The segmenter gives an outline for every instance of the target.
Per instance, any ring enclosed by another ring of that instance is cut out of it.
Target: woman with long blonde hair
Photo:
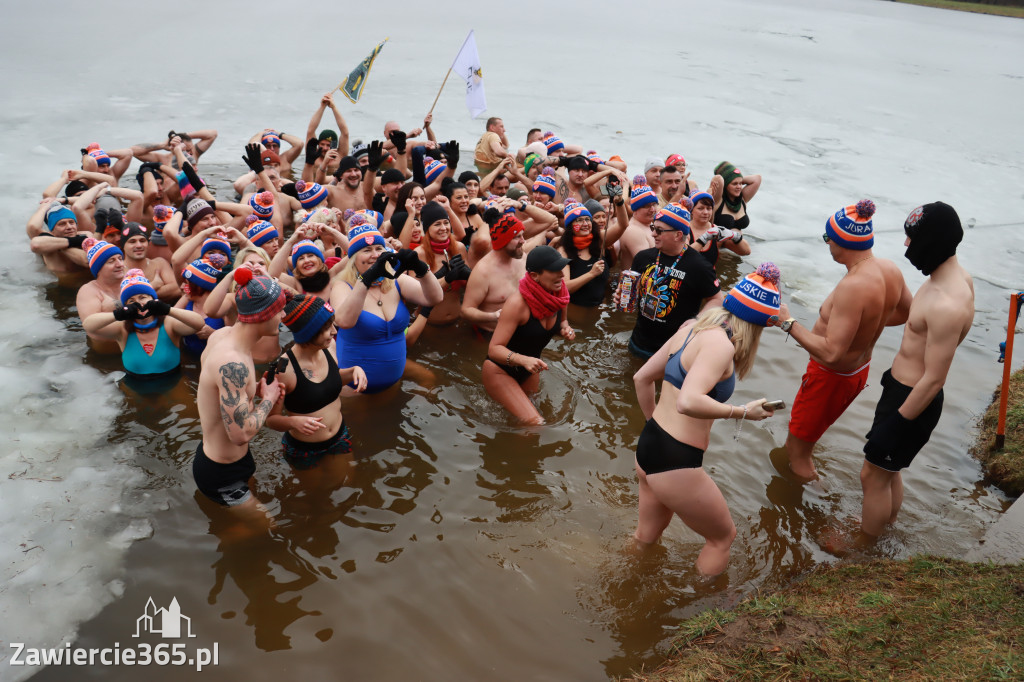
[[[726,567],[736,530],[724,498],[716,484],[702,468],[703,456],[709,442],[711,429],[715,419],[762,420],[772,415],[761,398],[742,405],[728,404],[738,375],[742,379],[752,369],[762,329],[776,320],[780,304],[778,267],[765,262],[752,274],[742,279],[724,299],[723,306],[708,309],[684,325],[633,375],[639,403],[648,421],[637,443],[636,468],[639,479],[639,518],[635,539],[644,545],[657,542],[675,514],[706,540],[695,564],[702,575],[719,575]],[[655,381],[664,378],[659,399],[655,402]]]

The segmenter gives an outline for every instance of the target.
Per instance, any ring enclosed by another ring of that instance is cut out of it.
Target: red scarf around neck
[[[543,319],[556,313],[567,305],[570,297],[566,284],[562,280],[560,293],[555,295],[545,289],[531,278],[528,272],[519,282],[519,291],[534,317],[538,319]]]
[[[578,251],[583,251],[589,247],[593,239],[593,232],[586,235],[573,235],[572,240],[574,245]]]
[[[446,252],[450,246],[451,242],[451,235],[445,242],[436,242],[428,237],[430,245],[432,251],[436,254],[442,254]]]

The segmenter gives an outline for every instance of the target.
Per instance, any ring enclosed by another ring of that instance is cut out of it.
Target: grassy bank
[[[1020,7],[999,6],[970,2],[964,2],[953,0],[894,0],[905,3],[938,8],[1012,17],[1024,18],[1024,8]]]
[[[970,451],[982,464],[988,480],[1008,494],[1019,497],[1024,491],[1024,369],[1011,374],[1005,430],[1005,445],[1002,451],[993,451],[997,425],[999,401],[999,392],[998,387],[993,400],[981,420],[981,428],[977,441]]]
[[[1024,623],[1024,567],[975,564],[935,557],[917,557],[903,561],[879,560],[861,564],[822,565],[803,580],[775,595],[749,598],[730,611],[710,610],[683,622],[668,663],[654,672],[641,672],[631,679],[637,682],[663,682],[689,680],[891,679],[910,680],[941,679],[1021,679],[1024,675],[1024,656],[1018,642]]]

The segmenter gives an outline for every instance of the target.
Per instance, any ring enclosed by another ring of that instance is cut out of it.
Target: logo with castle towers
[[[179,638],[184,637],[193,638],[197,636],[191,631],[191,619],[181,613],[181,609],[175,596],[167,608],[157,608],[151,596],[147,602],[144,610],[144,614],[137,619],[136,631],[133,637],[140,637],[140,633],[147,632],[153,634],[159,634],[164,638]]]

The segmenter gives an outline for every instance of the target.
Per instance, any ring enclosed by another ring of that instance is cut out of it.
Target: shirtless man
[[[343,211],[347,209],[360,210],[367,208],[363,190],[361,186],[363,179],[363,172],[354,156],[346,156],[341,159],[334,175],[337,180],[336,184],[327,185],[329,206]]]
[[[897,266],[892,261],[873,256],[872,216],[876,207],[871,201],[864,200],[843,208],[828,219],[824,236],[834,260],[847,268],[847,272],[819,308],[819,317],[810,330],[790,318],[786,304],[781,305],[778,324],[809,352],[810,358],[792,409],[786,446],[791,470],[800,478],[810,480],[817,477],[812,455],[814,445],[866,386],[873,347],[886,326],[902,325],[906,320],[912,297]]]
[[[633,215],[623,227],[618,222],[606,232],[606,243],[611,244],[619,241],[619,263],[622,270],[629,270],[637,253],[655,247],[655,238],[650,228],[659,209],[657,198],[651,187],[641,184],[636,184],[630,194],[630,208]]]
[[[257,381],[251,350],[263,336],[276,334],[285,302],[284,292],[277,283],[266,277],[252,277],[252,270],[240,267],[234,276],[239,287],[235,295],[238,318],[236,324],[217,331],[211,335],[203,355],[197,393],[197,404],[202,428],[202,441],[197,448],[192,469],[197,488],[207,497],[217,503],[254,517],[263,516],[257,501],[250,491],[249,482],[256,469],[248,444],[261,428],[274,405],[282,395],[281,385],[276,378],[268,385],[263,377]],[[258,396],[262,399],[257,405],[253,399]]]
[[[901,345],[890,370],[882,377],[883,390],[864,449],[866,455],[861,474],[863,492],[862,531],[869,537],[878,537],[889,523],[894,523],[903,501],[903,487],[900,470],[907,467],[928,440],[940,417],[943,400],[943,387],[956,350],[971,328],[974,315],[974,288],[971,276],[958,262],[955,252],[964,235],[959,218],[953,208],[940,201],[919,207],[911,212],[904,225],[908,260],[928,277],[913,298]]]
[[[97,241],[93,239],[86,239],[82,247],[86,249],[88,265],[94,279],[79,288],[76,297],[76,306],[79,317],[82,321],[96,312],[111,312],[120,307],[120,284],[126,271],[123,259],[123,252],[116,246],[105,241]],[[102,353],[119,353],[120,349],[117,343],[106,338],[88,333],[92,348]]]
[[[142,270],[156,292],[160,301],[175,302],[181,294],[169,263],[162,258],[148,258],[149,238],[146,228],[135,222],[129,222],[122,231],[120,237],[120,245],[124,254],[125,270],[136,269]]]
[[[544,234],[540,234],[526,243],[523,234],[523,223],[512,214],[504,214],[490,229],[492,251],[481,258],[473,268],[466,287],[461,310],[462,318],[484,331],[493,332],[505,300],[517,289],[520,279],[527,273],[523,256],[526,251],[543,242]]]
[[[669,203],[679,201],[680,197],[684,196],[688,196],[688,187],[683,191],[683,184],[684,178],[682,174],[674,165],[666,165],[659,173],[661,189],[657,196],[659,208],[664,206]]]
[[[66,206],[46,197],[41,201],[37,210],[30,220],[26,230],[30,233],[37,231],[34,227],[36,223],[44,223],[47,229],[41,231],[29,241],[32,252],[41,255],[46,266],[51,272],[59,275],[82,271],[88,267],[88,261],[82,247],[85,240],[92,235],[88,232],[79,230],[75,214]]]

